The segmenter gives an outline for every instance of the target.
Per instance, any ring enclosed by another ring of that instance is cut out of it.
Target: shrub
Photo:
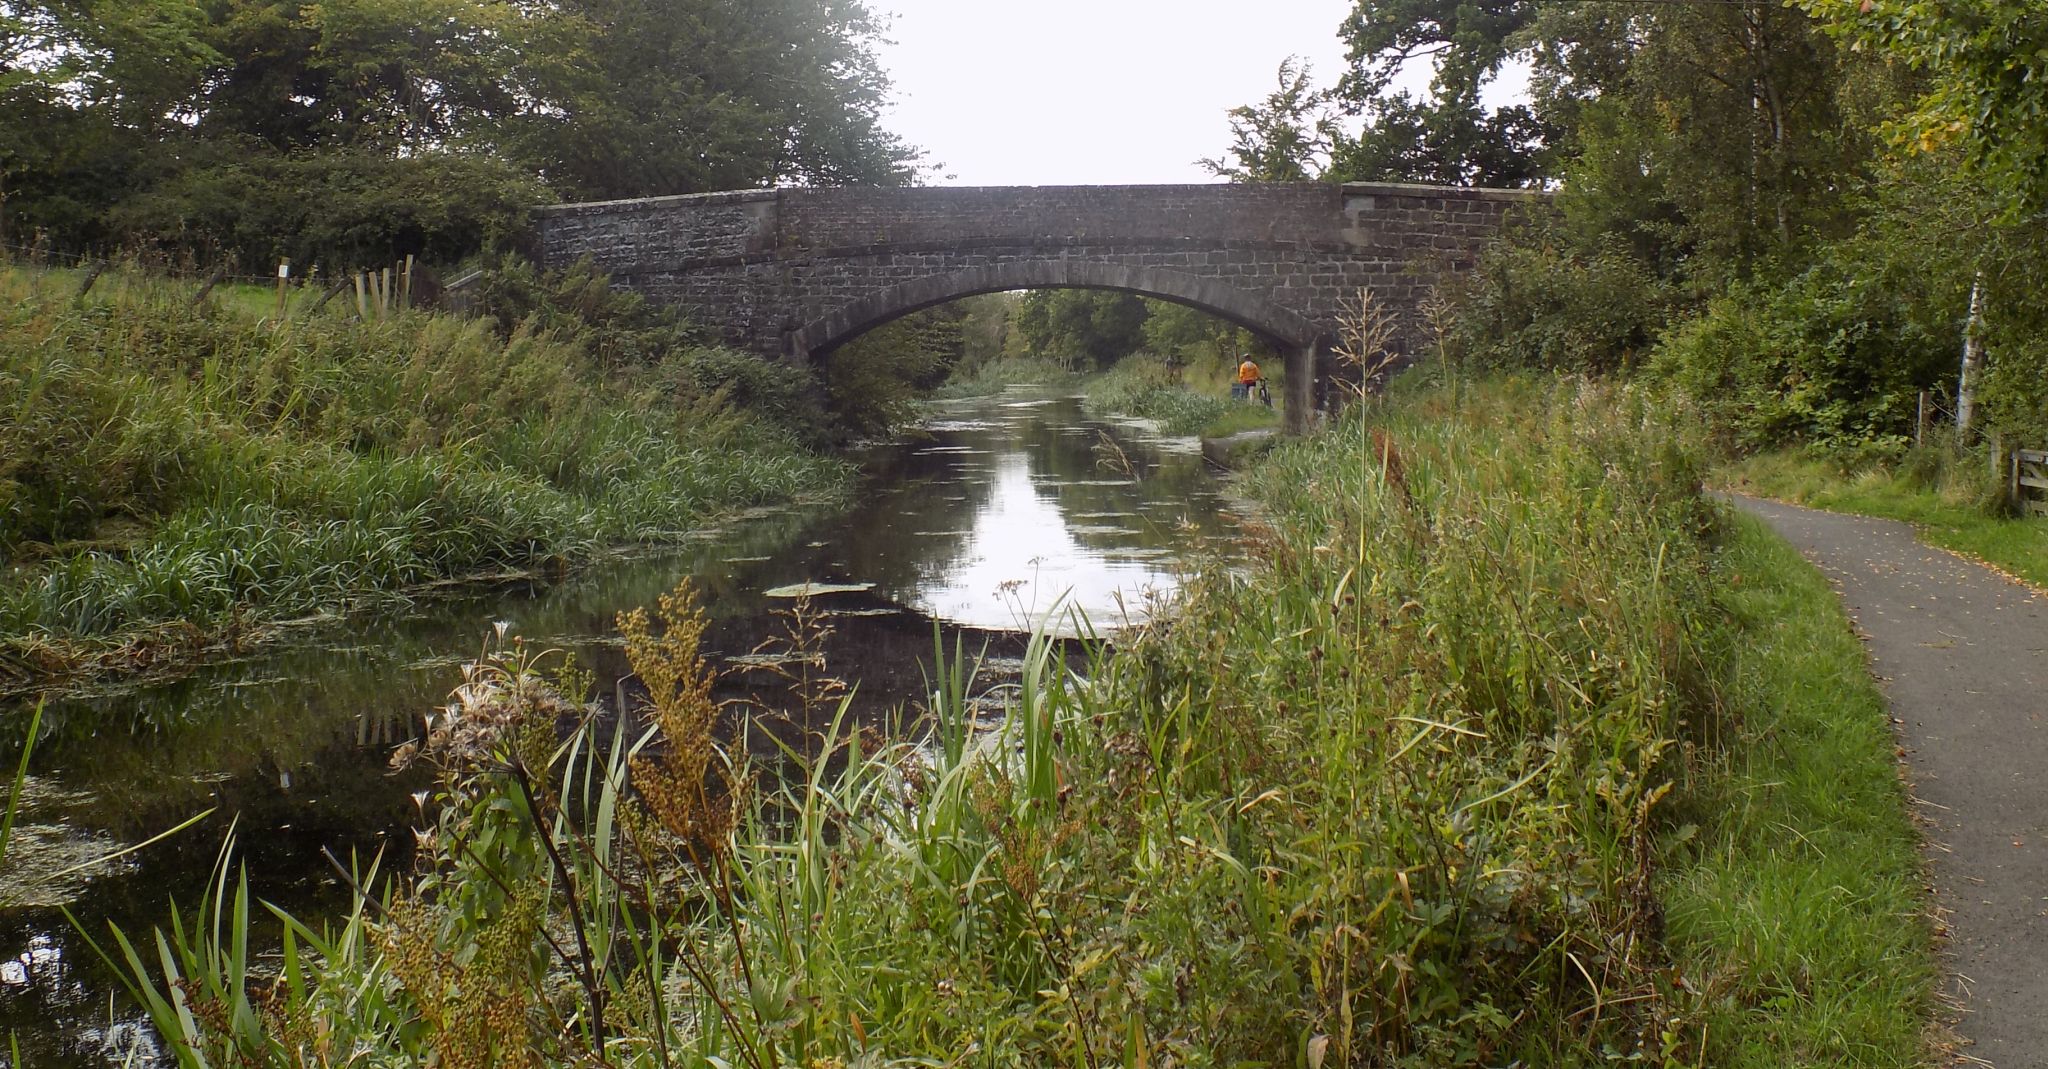
[[[115,205],[107,219],[108,230],[128,242],[206,261],[223,259],[245,271],[268,272],[282,256],[303,267],[318,264],[337,275],[351,268],[391,263],[409,254],[440,264],[458,261],[483,249],[516,245],[527,228],[530,209],[550,199],[543,185],[492,156],[435,150],[396,158],[382,152],[340,148],[282,154],[260,147],[237,152],[220,145],[198,149],[206,158],[164,182]]]
[[[1885,287],[1869,283],[1850,266],[1823,261],[1781,287],[1743,285],[1710,303],[1703,315],[1672,328],[1652,359],[1652,373],[1681,387],[1741,448],[1760,448],[1794,441],[1826,445],[1905,439],[1913,432],[1919,390],[1940,385],[1951,370],[1959,337],[1917,317]]]
[[[1496,243],[1483,255],[1474,278],[1461,290],[1448,341],[1462,359],[1479,368],[1611,372],[1632,370],[1643,360],[1672,311],[1675,299],[1669,284],[1658,279],[1617,240],[1598,244],[1589,252],[1568,252],[1562,246],[1525,236]]]

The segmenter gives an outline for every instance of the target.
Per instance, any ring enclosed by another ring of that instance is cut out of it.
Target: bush
[[[1920,390],[1940,385],[1951,372],[1959,336],[1915,317],[1886,287],[1866,283],[1853,266],[1824,261],[1781,287],[1742,285],[1710,303],[1703,315],[1674,327],[1665,337],[1652,360],[1652,373],[1682,388],[1739,448],[1754,449],[1797,441],[1831,446],[1873,441],[1901,442],[1912,435]]]
[[[1615,240],[1582,254],[1525,234],[1513,240],[1496,243],[1482,256],[1477,273],[1460,293],[1448,340],[1457,356],[1479,368],[1612,372],[1633,370],[1655,342],[1675,303],[1671,289]]]
[[[968,307],[955,303],[913,313],[876,328],[824,356],[823,371],[826,403],[840,429],[855,436],[881,436],[917,417],[919,397],[942,384],[960,361],[964,347],[963,327]]]
[[[1127,358],[1091,382],[1087,389],[1087,403],[1091,408],[1158,422],[1165,433],[1176,435],[1195,435],[1226,416],[1244,410],[1247,404],[1200,393],[1182,384],[1182,377],[1158,359],[1144,355]]]
[[[318,264],[334,276],[363,266],[387,265],[411,253],[428,262],[453,263],[487,248],[515,245],[527,231],[530,209],[551,199],[542,185],[501,160],[487,156],[445,151],[393,158],[380,152],[340,148],[282,154],[259,147],[235,154],[214,146],[204,151],[218,154],[115,206],[106,220],[109,233],[127,244],[147,246],[179,258],[227,262],[246,272],[268,273],[283,256],[304,268]]]

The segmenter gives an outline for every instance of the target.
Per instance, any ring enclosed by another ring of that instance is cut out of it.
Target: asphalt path
[[[1730,500],[1786,537],[1832,581],[1866,642],[1873,669],[1886,689],[1923,826],[1940,915],[1945,929],[1946,994],[1961,1010],[1956,1030],[1966,1042],[1954,1063],[2010,1069],[2048,1069],[2048,598],[1990,569],[1919,542],[1909,525],[1734,496]]]

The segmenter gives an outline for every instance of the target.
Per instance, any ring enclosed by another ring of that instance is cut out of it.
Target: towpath
[[[1921,543],[1903,523],[1830,513],[1736,496],[1733,503],[1767,522],[1831,578],[1867,643],[1874,670],[1885,686],[1923,816],[1938,902],[1946,914],[1948,991],[1963,1010],[1957,1030],[1969,1042],[1957,1064],[1988,1064],[1999,1069],[2048,1069],[2048,599],[1989,569]]]

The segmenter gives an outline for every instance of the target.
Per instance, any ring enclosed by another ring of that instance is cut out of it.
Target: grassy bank
[[[1836,1066],[1903,1067],[1933,1064],[1929,1044],[1937,972],[1917,834],[1909,819],[1885,702],[1838,600],[1822,575],[1753,518],[1729,515],[1717,566],[1722,588],[1717,599],[1733,625],[1721,655],[1728,715],[1720,745],[1695,753],[1685,824],[1665,837],[1671,852],[1656,881],[1673,968],[1684,980],[1690,1017],[1702,1036],[1703,1065],[1722,1067]]]
[[[1270,523],[1249,535],[1246,558],[1215,562],[1190,578],[1178,615],[1099,651],[1080,679],[1036,643],[1000,739],[975,741],[958,661],[936,673],[932,739],[922,748],[843,734],[790,783],[725,767],[687,601],[621,622],[666,745],[606,756],[581,732],[557,749],[555,725],[577,705],[516,649],[479,665],[426,748],[445,771],[436,831],[387,913],[366,908],[339,930],[297,929],[274,989],[236,951],[233,885],[167,946],[186,995],[174,995],[156,958],[129,963],[161,1026],[215,1063],[290,1065],[332,1048],[395,1064],[556,1064],[599,1055],[611,1065],[951,1064],[1384,1066],[1913,1064],[1930,966],[1912,891],[1911,840],[1869,680],[1826,589],[1783,550],[1699,497],[1699,456],[1642,393],[1566,382],[1408,396],[1275,452],[1262,473]]]
[[[614,543],[676,537],[721,512],[834,489],[843,477],[841,466],[805,448],[768,408],[732,405],[717,368],[746,358],[704,350],[679,351],[656,363],[601,362],[572,324],[501,334],[492,322],[411,313],[368,324],[307,315],[281,326],[212,302],[192,306],[189,293],[128,284],[77,302],[67,279],[0,269],[0,586],[0,688],[34,685],[104,669],[130,670],[189,659],[221,644],[252,641],[270,621],[336,610],[432,582],[512,569],[559,568]]]
[[[932,397],[941,400],[956,400],[994,396],[1014,386],[1037,386],[1056,389],[1073,387],[1081,381],[1080,374],[1056,362],[1028,359],[994,360],[979,366],[969,373],[956,375],[932,393]]]
[[[1142,354],[1125,359],[1106,372],[1090,378],[1085,385],[1086,403],[1091,410],[1157,421],[1166,434],[1214,437],[1279,424],[1280,382],[1276,379],[1269,383],[1275,407],[1233,400],[1228,395],[1229,383],[1235,379],[1234,368],[1224,375],[1212,367],[1171,369],[1156,357]]]
[[[1794,449],[1757,454],[1725,466],[1716,481],[1734,490],[1824,509],[1899,520],[1914,524],[1926,541],[1985,561],[2040,587],[2048,587],[2048,521],[2001,516],[1997,501],[1998,487],[1981,455],[1959,456],[1945,449],[1926,448],[1894,456],[1843,458]]]

